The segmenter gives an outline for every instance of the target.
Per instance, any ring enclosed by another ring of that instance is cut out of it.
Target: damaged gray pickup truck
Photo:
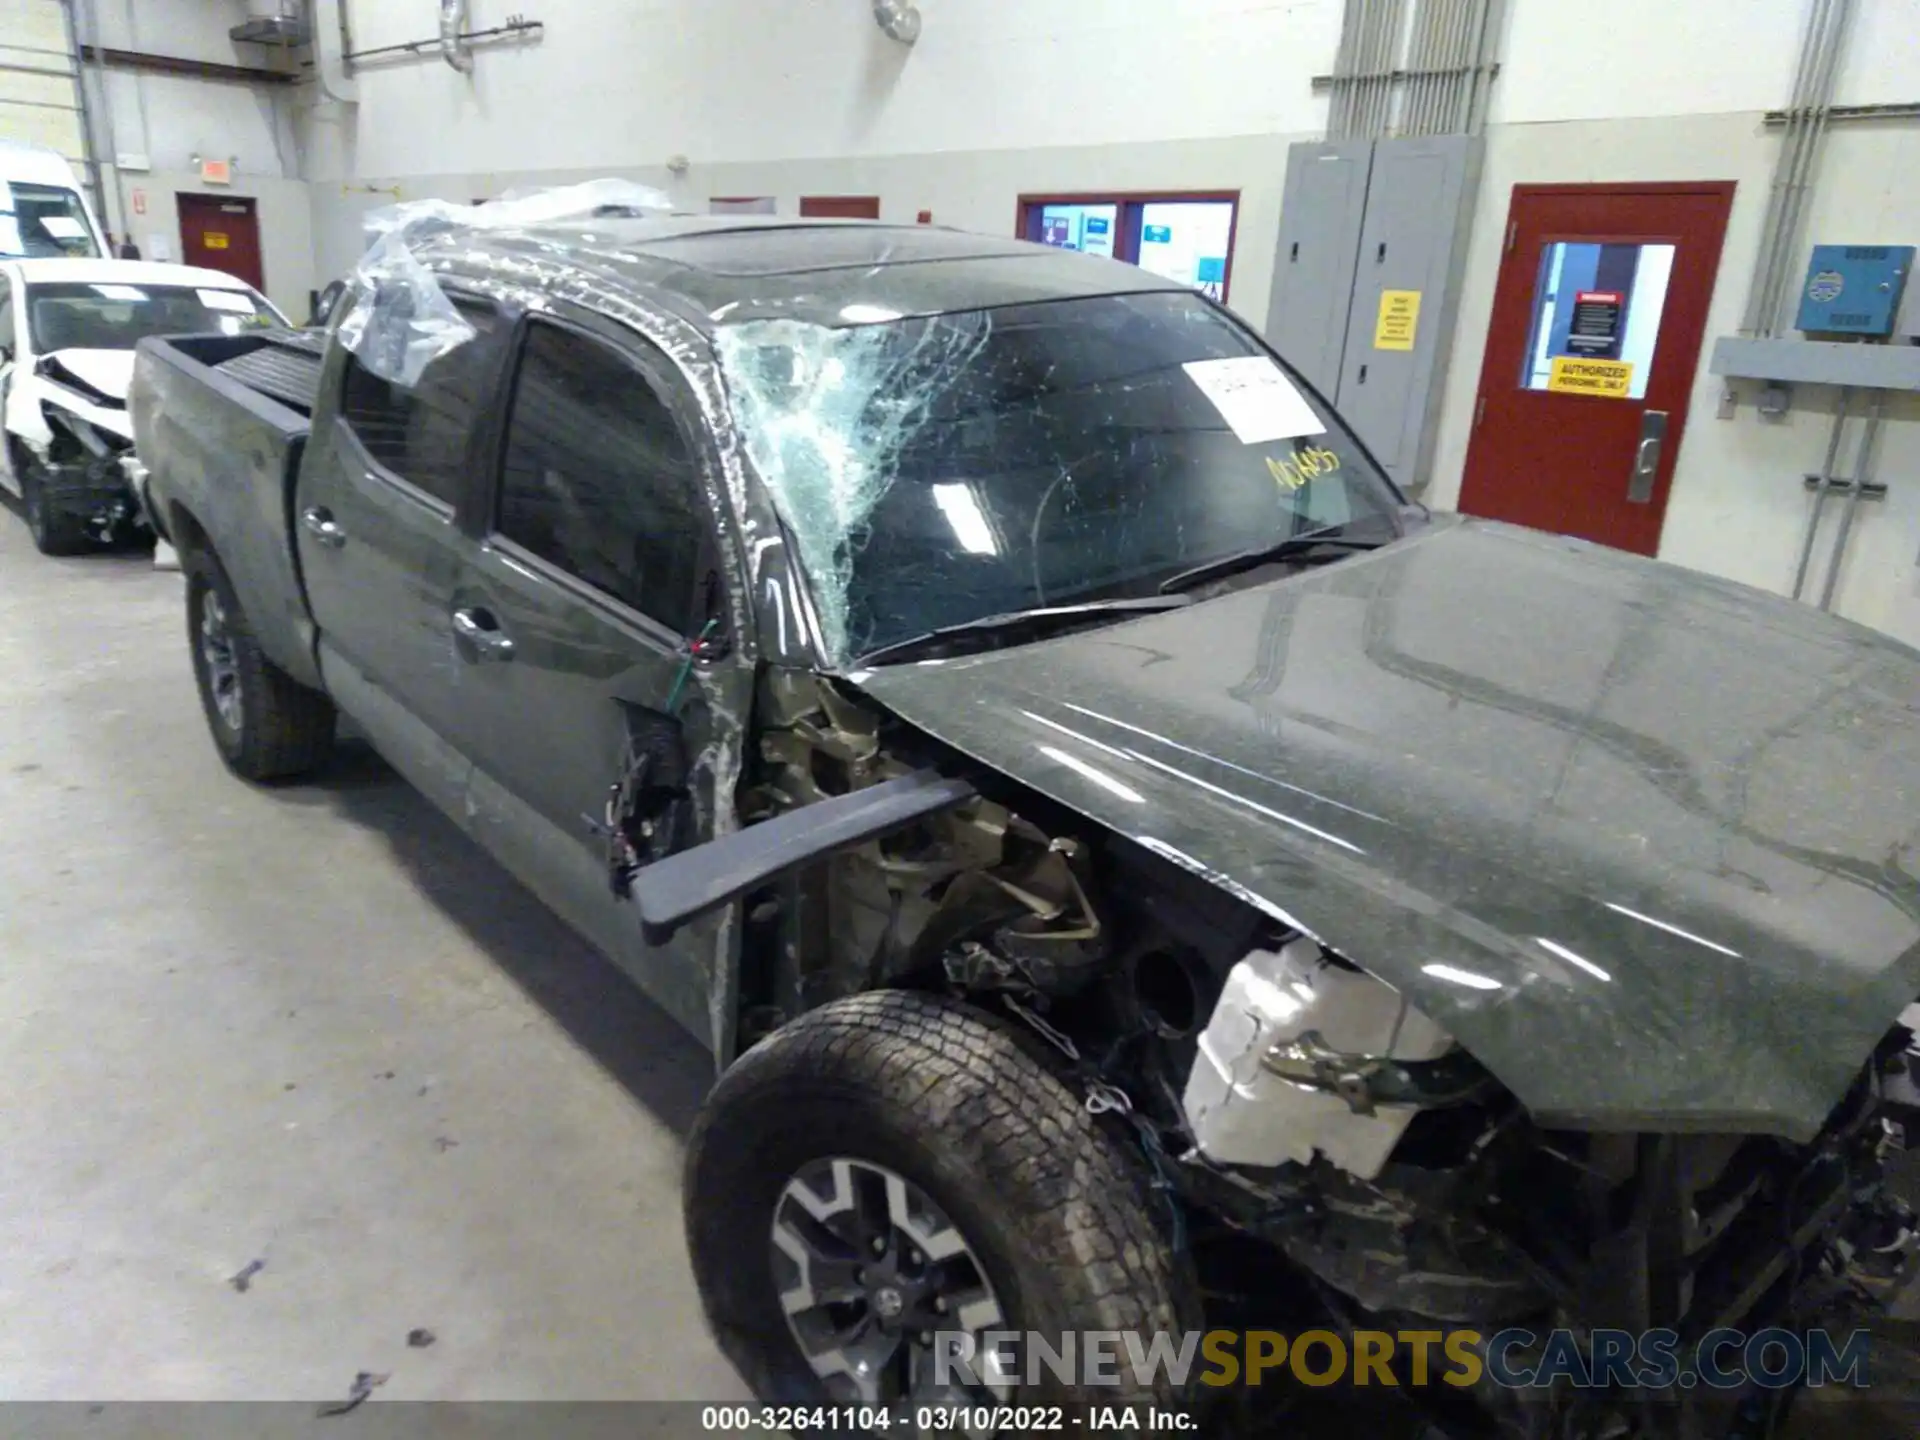
[[[1880,1183],[1912,1095],[1904,1014],[1920,992],[1920,655],[1858,626],[1683,569],[1408,504],[1335,414],[1227,310],[1136,267],[921,227],[619,216],[419,237],[412,279],[363,274],[324,338],[261,334],[145,342],[131,401],[156,521],[183,554],[191,657],[215,742],[240,776],[266,782],[320,767],[343,710],[394,766],[712,1049],[723,1074],[689,1143],[685,1213],[692,1260],[716,1335],[762,1398],[904,1407],[903,1434],[930,1403],[1154,1400],[1214,1406],[1205,1433],[1227,1434],[1297,1388],[1207,1391],[1169,1368],[1120,1367],[1117,1387],[981,1337],[1183,1336],[1313,1314],[1339,1329],[1674,1333],[1845,1324],[1899,1285],[1912,1216]],[[1671,1374],[1640,1388],[1409,1387],[1450,1435],[1682,1434],[1696,1404]]]

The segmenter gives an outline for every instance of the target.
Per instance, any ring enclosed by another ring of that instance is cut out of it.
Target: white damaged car
[[[137,342],[145,336],[239,332],[289,324],[265,297],[244,282],[216,271],[179,265],[102,259],[28,258],[0,262],[0,409],[5,443],[0,452],[0,486],[19,498],[36,545],[45,554],[64,554],[131,537],[147,529],[142,505],[121,462],[131,451],[132,431],[125,403]]]

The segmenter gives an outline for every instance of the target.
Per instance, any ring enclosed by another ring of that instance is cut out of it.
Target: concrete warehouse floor
[[[357,1371],[390,1374],[375,1398],[747,1398],[706,1335],[684,1254],[679,1203],[680,1139],[712,1075],[708,1056],[365,749],[349,750],[317,785],[254,790],[225,773],[206,734],[191,680],[178,573],[156,573],[146,556],[40,557],[16,514],[0,512],[0,1090],[8,1112],[0,1147],[0,1399],[344,1399]],[[424,1349],[406,1344],[418,1327],[437,1337]],[[229,1280],[259,1261],[243,1292]]]

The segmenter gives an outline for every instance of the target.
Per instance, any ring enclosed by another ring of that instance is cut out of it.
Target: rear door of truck
[[[453,594],[460,570],[455,511],[473,468],[488,451],[511,325],[491,302],[453,296],[477,334],[433,360],[411,388],[381,378],[344,350],[329,379],[338,403],[312,436],[295,499],[294,527],[309,604],[319,632],[320,667],[328,689],[389,761],[446,812],[463,816],[469,763],[460,745],[462,714],[469,707],[467,667],[456,661],[452,636]]]

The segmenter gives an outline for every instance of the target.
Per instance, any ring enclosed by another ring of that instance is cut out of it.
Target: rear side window
[[[692,634],[706,528],[697,492],[693,450],[659,390],[632,362],[599,341],[538,320],[528,330],[509,418],[495,530],[502,537],[680,634]]]
[[[406,388],[368,372],[349,355],[340,409],[344,419],[377,464],[439,500],[455,505],[464,484],[468,446],[480,408],[489,399],[494,376],[494,346],[480,342],[498,329],[499,320],[492,308],[469,302],[456,302],[464,318],[476,328],[476,338],[454,347],[429,364],[414,387]]]

